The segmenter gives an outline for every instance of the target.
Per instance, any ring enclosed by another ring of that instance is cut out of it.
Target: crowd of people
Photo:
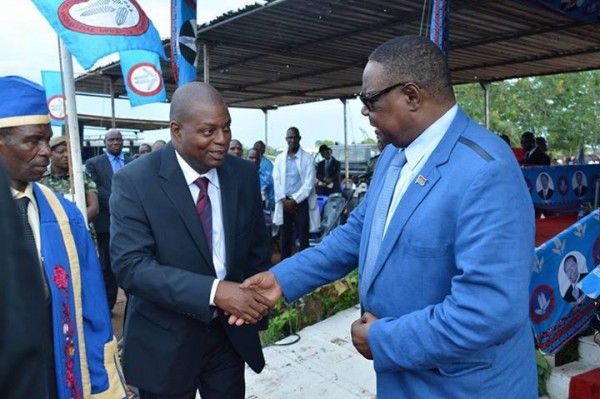
[[[339,189],[340,166],[326,145],[320,148],[323,159],[315,169],[314,158],[302,148],[300,130],[291,126],[286,133],[287,149],[271,163],[260,140],[243,158],[243,145],[232,137],[231,117],[223,96],[207,83],[191,82],[176,89],[170,103],[170,141],[158,149],[145,147],[136,160],[124,153],[121,132],[112,129],[106,133],[106,152],[87,161],[86,210],[95,230],[97,251],[81,212],[58,191],[66,191],[65,142],[52,138],[43,88],[16,76],[0,78],[0,88],[8,101],[0,110],[0,156],[8,178],[0,174],[2,213],[0,244],[6,255],[0,292],[3,326],[1,333],[0,397],[65,398],[91,397],[126,398],[128,389],[124,381],[138,388],[140,399],[194,399],[198,390],[203,399],[243,399],[245,394],[244,364],[259,374],[266,364],[258,338],[279,298],[294,300],[324,284],[339,279],[358,266],[361,315],[351,326],[352,343],[360,354],[374,363],[378,398],[417,397],[486,397],[537,398],[537,375],[533,339],[528,317],[529,285],[533,262],[534,214],[519,164],[504,142],[466,116],[456,102],[445,56],[427,37],[402,35],[379,46],[370,54],[362,77],[362,113],[376,129],[384,150],[376,161],[368,193],[346,222],[316,246],[309,249],[307,233],[319,223],[316,190],[331,194]],[[128,294],[121,369],[110,320],[118,286]],[[282,261],[272,267],[268,214],[280,229]],[[539,149],[527,134],[523,163],[535,162]],[[293,255],[294,236],[300,241],[299,251]],[[56,191],[38,182],[45,178]]]

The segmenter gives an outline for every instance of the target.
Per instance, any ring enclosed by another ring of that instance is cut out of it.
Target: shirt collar
[[[108,153],[107,154],[111,159],[112,160],[121,159],[119,160],[124,161],[124,154],[122,151],[119,155],[115,155]]]
[[[33,191],[33,187],[32,183],[28,183],[26,187],[24,192],[21,192],[11,187],[11,191],[12,195],[15,200],[20,198],[25,197],[29,198],[31,205],[32,203],[36,210],[37,208],[37,204]]]
[[[219,189],[219,182],[216,169],[215,168],[209,169],[206,173],[200,174],[196,171],[181,157],[179,153],[175,150],[176,159],[183,173],[186,183],[188,186],[192,184],[200,177],[206,177],[212,185]]]
[[[458,105],[454,104],[448,111],[432,124],[409,145],[405,150],[408,167],[413,170],[417,167],[425,156],[433,151],[433,150],[439,143],[450,126],[455,117],[458,110]]]

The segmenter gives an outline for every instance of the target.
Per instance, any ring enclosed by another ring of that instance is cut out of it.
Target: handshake
[[[255,275],[247,279],[241,284],[229,281],[223,281],[219,282],[215,295],[214,302],[216,306],[229,316],[229,324],[239,326],[246,324],[255,324],[268,314],[269,309],[273,308],[282,294],[281,288],[272,272],[267,271]]]
[[[246,324],[255,324],[268,314],[268,310],[274,307],[277,301],[282,295],[281,287],[272,272],[267,271],[255,275],[247,279],[241,284],[228,281],[221,281],[218,285],[214,303],[229,316],[229,324],[239,326]],[[357,351],[367,359],[373,359],[367,336],[370,326],[379,319],[369,312],[365,312],[361,317],[352,323],[351,330],[352,341]]]

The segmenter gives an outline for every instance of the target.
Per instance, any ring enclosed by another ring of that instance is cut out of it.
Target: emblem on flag
[[[58,9],[58,15],[61,22],[66,28],[77,32],[95,35],[128,35],[133,36],[142,34],[149,28],[149,20],[140,7],[135,1],[125,0],[100,0],[83,2],[80,0],[66,0]]]
[[[161,77],[161,72],[157,70],[153,64],[149,63],[140,63],[135,65],[131,68],[127,77],[127,81],[131,89],[137,94],[143,96],[151,96],[159,93],[162,89],[163,85]]]
[[[43,84],[46,94],[46,99],[50,117],[50,121],[53,126],[60,126],[64,125],[66,117],[65,107],[66,99],[62,90],[62,78],[60,72],[56,71],[41,71]]]
[[[423,186],[427,183],[428,179],[421,175],[419,175],[416,180],[415,183],[421,186]]]
[[[135,50],[143,50],[155,53],[162,58],[166,59],[162,42],[158,33],[150,20],[136,0],[31,0],[35,5],[84,69],[91,69],[100,58],[114,53]]]
[[[126,88],[131,105],[136,106],[156,102],[162,102],[166,100],[166,94],[159,57],[156,53],[140,50],[133,50],[131,51],[125,51],[120,53],[121,68],[125,83]]]
[[[57,120],[65,120],[65,97],[62,95],[56,95],[48,99],[48,105],[50,117]]]

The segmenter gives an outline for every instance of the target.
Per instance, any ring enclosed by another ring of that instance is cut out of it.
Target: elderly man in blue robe
[[[41,86],[17,76],[0,77],[0,92],[4,101],[0,111],[0,159],[4,164],[8,173],[12,192],[25,232],[28,245],[38,256],[43,282],[44,295],[50,321],[40,320],[40,326],[44,327],[45,346],[47,350],[46,371],[46,397],[53,399],[92,398],[125,398],[127,395],[118,365],[116,340],[113,334],[100,266],[93,243],[82,214],[77,207],[45,186],[36,183],[42,176],[48,166],[51,153],[49,141],[52,136],[44,90]]]

